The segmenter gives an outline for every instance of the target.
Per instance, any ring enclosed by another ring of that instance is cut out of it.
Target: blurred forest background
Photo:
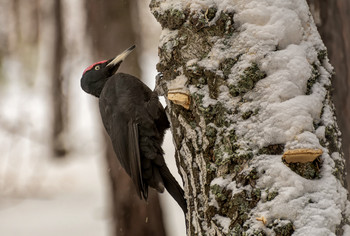
[[[153,89],[156,72],[155,66],[158,60],[157,47],[161,30],[148,8],[149,1],[139,0],[106,0],[102,1],[84,0],[0,0],[0,186],[0,234],[5,236],[34,235],[89,235],[93,236],[120,235],[185,235],[184,217],[181,210],[168,194],[158,195],[153,191],[147,205],[137,198],[132,184],[115,161],[114,154],[102,128],[97,105],[97,99],[84,93],[80,88],[80,80],[83,70],[92,63],[105,59],[110,59],[131,45],[136,44],[137,48],[121,67],[120,71],[138,76]],[[334,100],[336,104],[339,125],[343,134],[344,152],[348,161],[350,156],[350,93],[350,29],[347,24],[350,20],[350,2],[343,0],[309,0],[310,6],[321,35],[327,47],[330,60],[336,71],[334,79]],[[174,152],[170,134],[168,132],[164,145],[167,160],[173,174],[177,175],[178,181],[182,183],[174,163]]]

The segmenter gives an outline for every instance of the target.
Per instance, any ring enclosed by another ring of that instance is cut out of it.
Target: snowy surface
[[[66,235],[76,235],[105,236],[110,235],[111,224],[111,213],[108,206],[109,200],[107,196],[108,192],[108,185],[103,166],[102,159],[87,156],[86,158],[76,159],[64,164],[41,160],[40,167],[37,167],[35,174],[31,174],[26,181],[18,182],[25,186],[17,186],[16,183],[8,183],[7,187],[2,186],[2,192],[0,208],[0,235],[9,236],[29,236],[36,235],[40,236],[51,235],[55,236]],[[14,191],[8,192],[8,188],[16,188]],[[33,166],[27,165],[28,171]],[[27,173],[21,172],[22,177]],[[7,172],[5,178],[11,174]]]
[[[332,174],[332,162],[330,158],[325,158],[325,162],[322,171],[322,178],[315,180],[308,180],[296,174],[280,161],[280,156],[261,156],[255,160],[259,171],[265,171],[265,173],[258,181],[257,187],[264,189],[268,188],[273,189],[278,189],[278,194],[274,200],[261,203],[254,209],[255,216],[262,215],[268,219],[287,219],[291,220],[296,228],[294,235],[333,235],[336,225],[340,224],[342,217],[341,213],[347,206],[347,192],[339,183],[337,179]]]
[[[286,149],[308,148],[323,149],[321,175],[319,180],[308,180],[298,175],[281,162],[281,155],[256,155],[250,164],[263,174],[256,184],[259,189],[278,189],[278,196],[271,201],[261,201],[252,212],[250,223],[252,233],[254,229],[262,228],[263,224],[254,218],[263,215],[267,220],[280,219],[290,219],[295,227],[295,235],[334,235],[335,227],[341,223],[343,215],[349,216],[347,196],[347,192],[333,174],[335,163],[342,155],[338,153],[329,153],[327,149],[321,146],[320,141],[325,138],[325,126],[335,125],[333,109],[326,99],[327,90],[333,70],[327,59],[322,61],[318,61],[318,52],[325,49],[317,31],[305,0],[286,1],[282,0],[269,0],[265,1],[253,0],[185,0],[169,1],[159,0],[160,6],[155,10],[161,14],[172,9],[189,9],[193,13],[200,10],[204,12],[210,7],[217,8],[216,16],[209,25],[215,22],[221,12],[234,12],[235,27],[241,31],[225,41],[213,37],[207,40],[215,42],[209,54],[202,59],[192,57],[186,66],[190,66],[195,63],[220,75],[219,64],[227,58],[233,58],[242,53],[240,60],[233,66],[227,82],[231,85],[237,84],[244,70],[254,61],[267,76],[256,84],[253,90],[243,95],[245,102],[242,103],[228,95],[228,86],[221,86],[219,98],[215,101],[208,96],[208,87],[189,86],[191,94],[202,94],[204,107],[219,102],[229,108],[233,106],[239,107],[239,114],[228,117],[232,122],[230,129],[235,129],[242,149],[251,151],[256,154],[260,148],[273,144],[285,144]],[[179,32],[163,28],[160,44],[169,56],[174,47],[173,43]],[[233,176],[223,177],[212,180],[211,185],[217,185],[238,191],[230,182]],[[307,82],[312,76],[313,64],[320,73],[318,80],[312,87],[309,95],[305,95],[307,90]],[[226,232],[228,227],[227,219],[216,214],[215,218]],[[244,121],[241,116],[243,112],[258,110],[257,114]],[[188,156],[191,163],[191,152],[187,153],[185,146],[179,152],[184,156]],[[194,228],[198,230],[195,219],[191,219]],[[314,127],[314,122],[321,124],[316,131]],[[185,127],[186,131],[191,134],[191,128]],[[344,226],[345,231],[349,233],[349,226]],[[266,232],[273,234],[273,231],[265,228]],[[209,204],[216,205],[212,198]],[[181,79],[185,81],[184,75],[180,75]],[[225,133],[224,129],[216,133]],[[192,184],[189,179],[187,184]]]
[[[214,219],[222,228],[222,232],[227,234],[228,232],[229,234],[229,227],[231,223],[231,219],[227,217],[225,217],[221,216],[217,214],[213,217],[213,221]]]

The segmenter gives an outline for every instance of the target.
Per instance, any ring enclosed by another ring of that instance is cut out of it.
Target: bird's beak
[[[133,51],[136,46],[134,45],[133,45],[120,54],[110,61],[107,65],[107,67],[111,68],[113,71],[113,75],[116,72],[120,65],[127,56]]]

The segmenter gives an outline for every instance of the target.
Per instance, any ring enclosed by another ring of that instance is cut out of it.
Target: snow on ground
[[[7,236],[43,236],[50,235],[54,236],[69,235],[105,236],[110,235],[110,229],[111,215],[109,211],[107,192],[107,180],[104,171],[102,159],[91,156],[86,156],[85,158],[69,157],[68,163],[54,163],[54,161],[41,161],[40,166],[37,170],[40,173],[34,173],[29,177],[25,185],[10,194],[1,197],[0,210],[0,235]],[[7,188],[12,183],[8,183]]]

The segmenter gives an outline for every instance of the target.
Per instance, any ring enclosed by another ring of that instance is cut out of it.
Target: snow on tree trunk
[[[188,235],[339,235],[350,233],[348,204],[344,178],[344,161],[340,143],[340,133],[337,126],[330,94],[333,69],[328,62],[326,49],[317,31],[305,0],[286,1],[282,0],[152,0],[150,5],[152,12],[163,28],[159,46],[160,61],[156,67],[163,75],[157,82],[158,89],[166,98],[176,152],[176,159],[183,181],[189,211],[186,216]],[[288,163],[281,158],[284,152],[296,149],[324,151],[322,155],[312,162],[304,163]],[[188,97],[189,105],[185,103]]]

